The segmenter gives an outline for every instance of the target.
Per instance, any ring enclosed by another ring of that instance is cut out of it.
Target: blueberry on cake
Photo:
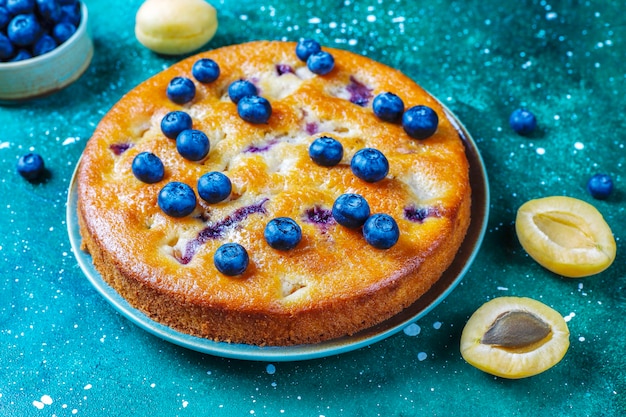
[[[385,321],[418,300],[440,277],[454,259],[469,226],[471,195],[468,166],[463,140],[449,115],[436,99],[399,71],[354,53],[322,46],[308,39],[299,43],[260,41],[224,47],[190,57],[157,74],[127,93],[102,119],[86,147],[77,172],[78,215],[83,249],[89,252],[101,277],[132,305],[154,320],[184,333],[223,342],[277,346],[316,343],[353,334]]]

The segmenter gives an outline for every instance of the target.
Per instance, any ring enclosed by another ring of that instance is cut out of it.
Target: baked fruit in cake
[[[323,67],[324,76],[310,70],[296,43],[260,41],[219,48],[183,60],[132,89],[103,117],[86,147],[77,171],[78,216],[83,249],[89,252],[100,275],[132,305],[153,319],[182,332],[218,341],[277,346],[315,343],[353,334],[389,319],[420,298],[440,277],[454,258],[470,223],[471,190],[464,144],[458,126],[438,101],[398,71],[360,55],[337,49],[319,48],[316,69]]]

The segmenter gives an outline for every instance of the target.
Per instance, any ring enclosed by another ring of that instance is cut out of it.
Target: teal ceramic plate
[[[281,347],[262,347],[250,345],[219,342],[187,335],[154,321],[142,312],[134,308],[104,281],[102,277],[94,267],[90,256],[80,249],[80,238],[77,214],[77,192],[75,179],[72,180],[68,195],[67,210],[67,222],[70,241],[74,253],[83,272],[96,289],[118,312],[143,329],[169,342],[197,351],[222,357],[239,359],[265,361],[292,361],[319,358],[351,351],[380,341],[400,331],[409,324],[415,322],[430,311],[451,293],[467,271],[480,248],[486,229],[489,205],[489,192],[486,172],[475,142],[453,115],[448,111],[449,118],[454,122],[465,145],[470,167],[470,175],[472,190],[472,220],[466,237],[453,263],[444,273],[439,281],[420,299],[397,315],[373,327],[360,332],[354,335],[316,344]]]

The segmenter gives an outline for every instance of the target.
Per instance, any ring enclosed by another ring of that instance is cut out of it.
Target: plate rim
[[[83,273],[101,296],[120,314],[142,329],[166,341],[195,351],[225,358],[255,361],[274,361],[279,362],[309,360],[332,356],[366,347],[389,337],[422,318],[438,305],[455,289],[469,269],[481,248],[487,227],[490,204],[489,184],[484,162],[475,142],[465,127],[445,105],[441,104],[448,118],[458,132],[465,147],[465,153],[468,158],[472,188],[472,199],[471,218],[469,228],[460,250],[468,245],[471,249],[468,254],[464,254],[463,263],[457,266],[458,272],[440,292],[437,283],[420,299],[434,297],[431,301],[413,314],[410,306],[390,319],[356,334],[314,344],[307,344],[288,346],[260,346],[216,341],[183,333],[153,320],[141,311],[133,307],[104,280],[91,261],[91,256],[81,249],[81,239],[77,218],[77,206],[76,177],[80,162],[80,157],[71,178],[66,203],[66,221],[71,249]],[[480,201],[475,200],[475,185],[480,186]],[[459,253],[445,274],[452,269],[459,257]],[[476,209],[480,214],[479,218],[474,217]],[[419,299],[414,305],[418,305]]]

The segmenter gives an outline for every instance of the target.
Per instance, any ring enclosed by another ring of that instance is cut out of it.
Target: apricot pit
[[[532,376],[543,372],[557,364],[564,356],[569,346],[569,332],[566,322],[559,313],[542,303],[532,299],[523,297],[498,297],[484,304],[469,319],[462,333],[460,347],[463,358],[470,364],[483,371],[502,378],[517,379]]]
[[[557,274],[570,278],[583,277],[600,273],[611,265],[616,255],[616,244],[611,230],[599,211],[590,204],[578,199],[562,196],[553,196],[527,201],[518,210],[515,223],[516,232],[521,245],[532,258],[545,268]]]

